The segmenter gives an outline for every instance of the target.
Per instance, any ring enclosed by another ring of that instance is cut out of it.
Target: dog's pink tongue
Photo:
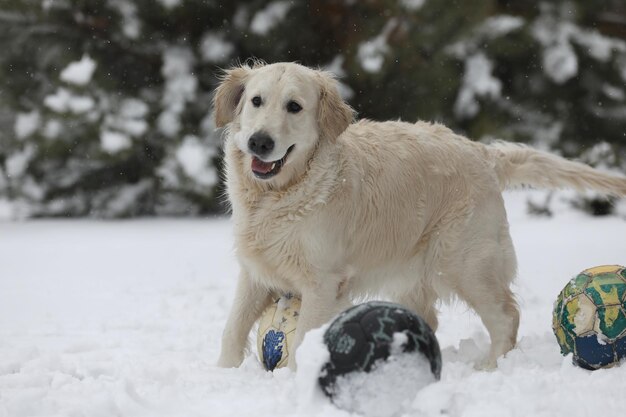
[[[252,158],[252,163],[251,167],[253,171],[263,174],[266,174],[271,171],[273,163],[271,162],[264,162],[259,159],[255,157]]]

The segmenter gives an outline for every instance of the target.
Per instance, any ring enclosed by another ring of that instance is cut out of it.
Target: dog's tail
[[[626,196],[626,177],[603,172],[582,163],[571,161],[561,157],[534,149],[524,145],[502,142],[497,142],[489,146],[495,158],[496,170],[502,189],[523,185],[527,185],[535,187],[552,189],[571,188],[579,191],[588,190],[594,190],[608,195],[619,196]]]

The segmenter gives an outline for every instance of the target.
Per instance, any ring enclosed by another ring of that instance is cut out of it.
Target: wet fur
[[[523,184],[552,187],[592,188],[614,195],[626,195],[626,179],[601,173],[592,168],[525,147],[504,142],[488,146],[467,140],[441,125],[428,123],[376,122],[365,120],[353,123],[353,111],[339,96],[335,80],[328,74],[291,63],[257,64],[227,70],[214,98],[217,127],[226,127],[225,156],[228,195],[232,206],[236,251],[241,270],[233,305],[225,328],[218,365],[231,368],[242,363],[249,331],[275,293],[293,292],[303,297],[295,341],[299,344],[307,331],[324,324],[358,297],[380,295],[394,300],[421,314],[435,330],[437,326],[436,300],[457,296],[478,312],[490,335],[492,344],[484,366],[495,367],[497,359],[515,346],[519,319],[518,306],[509,287],[516,274],[516,261],[501,193],[505,187]],[[270,132],[282,150],[293,142],[297,145],[280,174],[269,180],[255,179],[250,170],[250,156],[243,145],[247,136],[260,128]],[[300,96],[306,104],[297,123],[282,111],[285,91]],[[267,108],[251,110],[249,100],[258,90],[267,95]],[[297,366],[292,354],[288,366]]]

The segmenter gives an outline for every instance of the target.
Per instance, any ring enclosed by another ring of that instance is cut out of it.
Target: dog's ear
[[[240,101],[244,91],[247,78],[252,70],[246,66],[242,66],[226,70],[219,85],[215,91],[213,102],[215,117],[215,123],[218,128],[226,125],[232,121],[236,114],[238,105]]]
[[[320,131],[320,136],[329,140],[334,140],[354,121],[355,112],[341,97],[338,90],[337,82],[331,74],[323,72],[319,72],[317,77],[320,87],[320,95],[318,109],[318,123]]]

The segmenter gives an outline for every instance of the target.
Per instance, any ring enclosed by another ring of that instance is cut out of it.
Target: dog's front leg
[[[221,354],[218,360],[217,365],[221,367],[237,367],[242,363],[247,345],[248,341],[248,336],[253,325],[260,315],[271,301],[271,295],[268,289],[262,287],[253,282],[246,271],[242,269],[239,278],[235,296],[222,338]]]
[[[302,301],[297,324],[296,332],[294,336],[294,353],[302,342],[305,335],[308,331],[319,327],[326,323],[342,310],[350,306],[350,301],[347,295],[339,293],[337,286],[330,286],[329,288],[323,287],[310,288],[302,292]],[[288,366],[292,371],[296,371],[296,355],[294,354],[289,357]]]

